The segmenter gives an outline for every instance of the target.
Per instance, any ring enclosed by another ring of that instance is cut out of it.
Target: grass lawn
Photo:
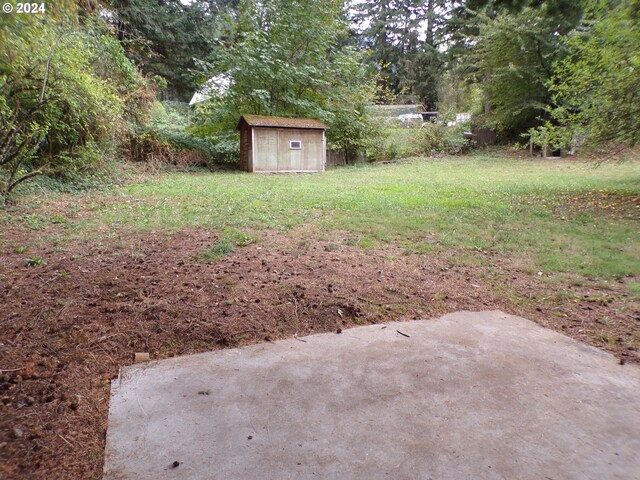
[[[0,420],[0,442],[5,442],[7,478],[101,478],[110,382],[121,366],[132,362],[134,352],[148,352],[155,359],[391,320],[432,318],[450,311],[498,309],[516,314],[617,355],[620,363],[640,363],[640,162],[599,164],[570,160],[519,159],[482,155],[341,168],[316,175],[257,175],[229,172],[163,173],[140,175],[138,181],[100,191],[25,197],[0,213],[0,254],[0,364],[5,415]]]
[[[524,271],[550,273],[569,272],[592,278],[609,278],[636,275],[640,272],[640,250],[638,221],[640,217],[640,166],[636,162],[598,165],[580,162],[543,160],[522,160],[477,156],[436,160],[417,160],[398,164],[341,168],[318,175],[249,175],[241,173],[168,173],[104,194],[80,195],[69,200],[68,213],[87,207],[92,213],[79,221],[68,220],[64,215],[14,214],[36,230],[51,222],[65,224],[67,236],[91,236],[99,232],[106,237],[123,228],[135,231],[159,230],[177,231],[187,227],[224,230],[237,237],[237,230],[251,233],[265,228],[285,232],[304,224],[315,224],[319,235],[328,235],[332,229],[347,232],[349,242],[366,248],[385,243],[397,243],[408,253],[436,253],[452,249],[475,262],[487,261],[487,254],[507,255],[520,261]]]

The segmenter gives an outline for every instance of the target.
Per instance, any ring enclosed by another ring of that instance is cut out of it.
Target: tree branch
[[[7,195],[18,185],[24,181],[36,176],[44,174],[44,172],[48,166],[47,164],[41,168],[37,170],[30,172],[19,178],[10,184],[7,188],[4,194]]]

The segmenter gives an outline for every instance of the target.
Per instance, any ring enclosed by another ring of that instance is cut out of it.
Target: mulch
[[[404,255],[401,249],[390,245],[368,249],[345,245],[339,234],[329,241],[318,241],[311,230],[304,228],[291,233],[259,232],[261,242],[240,248],[218,263],[203,264],[197,255],[217,242],[216,233],[198,230],[133,234],[36,248],[17,254],[13,246],[29,243],[35,233],[17,229],[4,231],[1,249],[0,318],[0,479],[101,479],[110,386],[120,367],[133,363],[134,352],[148,352],[155,359],[329,331],[377,322],[435,317],[451,311],[497,309],[526,317],[543,325],[614,353],[622,363],[640,363],[636,337],[640,326],[640,305],[625,296],[624,284],[613,282],[605,289],[601,286],[567,286],[575,294],[569,299],[556,298],[556,290],[537,276],[521,272],[509,259],[494,257],[488,266],[454,267],[447,255]],[[45,264],[28,266],[25,257],[41,258]]]

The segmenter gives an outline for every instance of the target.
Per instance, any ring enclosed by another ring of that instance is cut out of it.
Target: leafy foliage
[[[437,153],[443,153],[455,155],[465,152],[469,147],[469,142],[463,138],[461,129],[457,128],[450,128],[438,123],[426,123],[424,127],[416,131],[411,141],[415,149],[416,155],[431,155]]]
[[[478,80],[482,85],[491,110],[490,121],[494,128],[506,134],[512,134],[524,131],[538,124],[538,117],[545,115],[550,96],[547,84],[552,75],[552,65],[562,54],[557,33],[557,26],[548,16],[543,8],[535,9],[525,8],[522,12],[515,14],[503,14],[494,19],[486,15],[480,17],[482,21],[474,50],[468,62],[475,65]]]
[[[117,30],[118,36],[129,57],[142,67],[145,73],[160,76],[167,82],[166,95],[173,99],[188,100],[196,88],[199,75],[196,59],[205,59],[215,46],[226,17],[225,13],[237,4],[237,0],[193,0],[185,3],[175,0],[111,0],[110,9],[113,13],[112,22]]]
[[[218,148],[221,155],[225,155],[232,140],[228,132],[232,132],[241,114],[298,116],[320,118],[333,127],[328,133],[329,139],[344,149],[348,156],[363,148],[362,139],[365,132],[356,128],[367,129],[365,107],[373,97],[373,86],[366,75],[357,52],[341,43],[347,33],[342,1],[334,0],[323,2],[307,0],[270,0],[262,2],[243,0],[239,5],[237,19],[225,36],[229,40],[222,43],[216,51],[210,64],[211,74],[224,75],[229,79],[229,86],[199,106],[197,112],[198,126],[192,130],[199,135],[208,136]],[[351,136],[341,129],[354,119],[350,127]]]
[[[71,6],[63,10],[54,10],[42,19],[27,15],[16,16],[0,25],[0,121],[2,128],[0,135],[0,194],[6,198],[16,186],[34,176],[44,173],[69,176],[93,167],[100,162],[101,152],[118,142],[122,131],[126,129],[128,119],[135,121],[143,110],[149,87],[125,56],[118,42],[102,30],[102,23],[91,18],[83,18],[84,25],[79,23],[76,9]]]
[[[179,102],[155,102],[151,108],[149,120],[146,124],[139,126],[131,132],[129,144],[129,156],[132,160],[164,164],[170,164],[184,167],[207,166],[211,158],[211,145],[206,140],[189,134],[187,130],[189,126],[188,113],[188,106]]]
[[[557,131],[564,131],[565,145],[568,138],[581,139],[595,145],[611,142],[634,145],[640,140],[640,56],[637,49],[640,44],[640,1],[628,0],[617,2],[594,0],[590,4],[583,27],[572,32],[566,42],[570,53],[557,67],[551,86],[555,102],[552,112]]]

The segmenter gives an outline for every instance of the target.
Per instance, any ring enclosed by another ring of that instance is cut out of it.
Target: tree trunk
[[[435,25],[434,27],[435,19],[435,9],[434,0],[427,0],[426,7],[427,26],[425,34],[426,34],[426,38],[425,43],[432,47],[435,47],[434,43],[435,37]]]

